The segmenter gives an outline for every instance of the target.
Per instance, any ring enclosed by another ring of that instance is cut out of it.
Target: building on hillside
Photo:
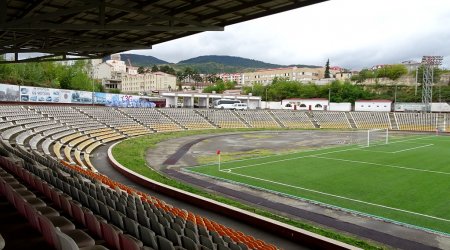
[[[302,98],[288,98],[290,99],[286,99],[282,100],[282,108],[284,109],[301,110],[328,110],[329,104],[329,100],[324,98],[312,98],[308,99]]]
[[[229,81],[233,82],[233,81],[237,83],[238,84],[242,84],[243,74],[241,73],[220,73],[222,74],[218,74],[217,76],[224,81]]]
[[[324,67],[314,68],[307,68],[290,67],[286,68],[266,69],[253,72],[242,73],[242,86],[248,86],[257,83],[265,85],[271,84],[275,78],[283,78],[287,79],[291,81],[308,82],[315,81],[320,79],[324,77]]]
[[[420,67],[421,63],[411,60],[407,60],[409,61],[403,61],[401,64],[405,66],[408,71],[408,73],[416,71],[416,70]]]
[[[176,77],[172,75],[162,72],[151,72],[153,73],[137,74],[123,74],[121,81],[121,92],[126,93],[149,93],[154,92],[175,90],[177,86],[176,85]]]
[[[392,101],[390,100],[356,100],[355,102],[355,106],[354,110],[357,111],[373,111],[386,112],[390,112],[392,109]]]
[[[90,74],[93,79],[101,80],[103,87],[107,90],[117,89],[124,93],[149,93],[157,91],[168,91],[176,89],[176,77],[162,72],[155,72],[142,74],[138,74],[137,67],[127,66],[124,61],[120,61],[120,54],[111,54],[111,60],[107,60],[106,62],[91,61],[92,68]]]

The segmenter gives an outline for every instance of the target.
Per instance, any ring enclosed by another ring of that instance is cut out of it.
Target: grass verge
[[[112,151],[113,155],[118,162],[129,169],[142,175],[159,182],[211,199],[251,212],[303,229],[355,246],[365,249],[383,249],[383,248],[365,241],[342,234],[333,231],[308,224],[297,220],[293,220],[261,209],[252,207],[234,200],[206,192],[192,186],[166,177],[147,165],[145,158],[146,151],[150,148],[154,148],[159,142],[176,138],[202,134],[215,134],[231,132],[244,132],[268,130],[268,129],[222,129],[218,130],[199,130],[165,133],[161,133],[129,139],[117,144]]]

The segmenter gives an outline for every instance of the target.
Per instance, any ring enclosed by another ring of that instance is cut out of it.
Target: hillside
[[[201,56],[183,60],[177,63],[170,63],[152,56],[132,54],[121,54],[121,59],[127,62],[127,59],[130,59],[132,65],[135,66],[151,67],[154,65],[168,65],[177,70],[183,70],[188,67],[195,69],[200,73],[208,74],[223,73],[231,73],[252,71],[258,69],[262,69],[286,67],[306,67],[313,68],[321,66],[301,65],[302,64],[291,65],[284,65],[267,63],[262,61],[234,56],[212,55]]]
[[[128,60],[129,58],[133,66],[139,66],[150,67],[154,65],[170,64],[169,63],[169,62],[162,60],[152,56],[141,55],[133,54],[121,54],[121,60],[125,61],[128,66]],[[106,58],[109,59],[109,58],[110,57]]]

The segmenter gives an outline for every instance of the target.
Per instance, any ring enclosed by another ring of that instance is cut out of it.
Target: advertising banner
[[[72,91],[72,94],[71,103],[78,104],[76,103],[83,104],[87,104],[92,103],[92,92],[82,91]]]
[[[58,92],[59,90],[59,103],[71,103],[72,97],[72,90],[59,89]]]
[[[25,102],[52,102],[52,93],[51,89],[47,88],[35,87],[21,86],[20,89],[20,101]]]
[[[94,95],[94,103],[97,104],[104,104],[102,105],[106,104],[106,93],[99,92],[95,92]]]
[[[145,107],[152,108],[156,106],[156,104],[140,96],[129,95],[117,94],[108,94],[110,93],[106,94],[106,100],[105,104],[106,106],[119,107],[130,107],[128,108],[137,107]]]
[[[19,101],[20,99],[20,87],[16,85],[2,84],[0,84],[0,101]]]

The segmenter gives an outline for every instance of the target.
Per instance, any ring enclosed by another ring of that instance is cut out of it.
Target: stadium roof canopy
[[[153,45],[205,31],[223,31],[225,26],[309,5],[325,1],[324,0],[178,0],[0,0],[0,54],[14,53],[14,61],[40,61],[71,58],[98,58],[118,52],[137,49],[150,49]],[[20,53],[45,53],[29,59],[20,59]]]

